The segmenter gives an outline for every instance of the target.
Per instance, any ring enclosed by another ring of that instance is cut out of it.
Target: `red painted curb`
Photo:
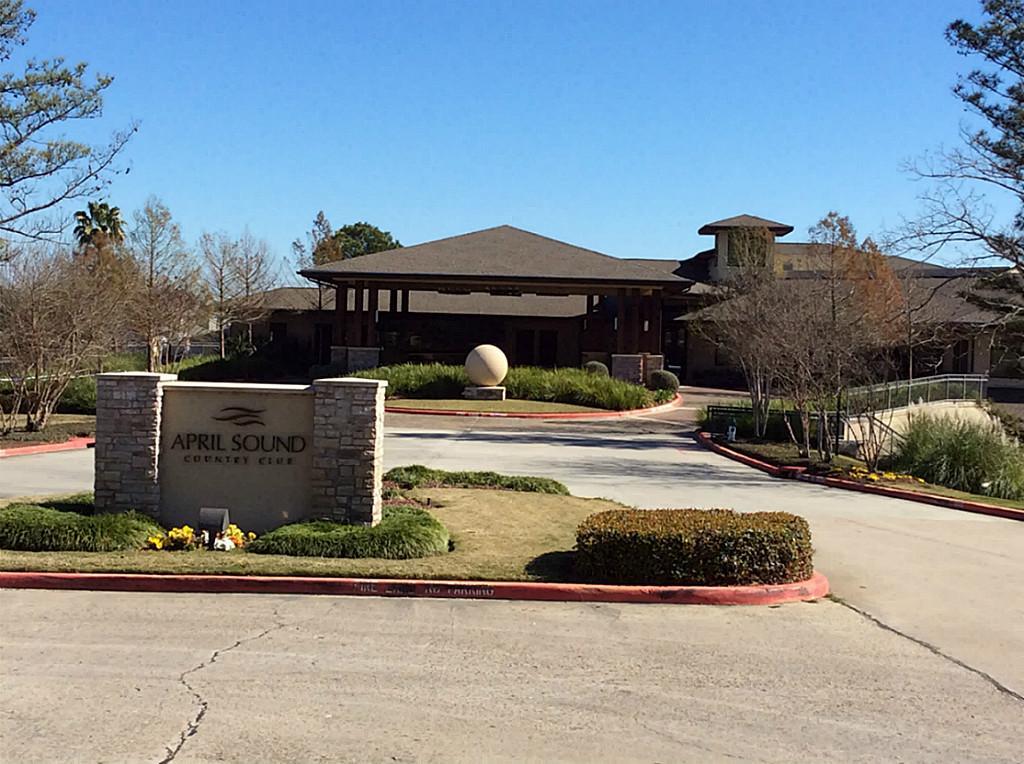
[[[914,491],[895,487],[867,484],[841,478],[806,474],[804,468],[791,468],[781,467],[748,456],[714,441],[708,433],[700,432],[697,438],[698,442],[713,451],[728,458],[754,467],[777,477],[786,477],[829,487],[913,501],[956,510],[982,514],[1020,521],[1024,521],[1024,511],[1011,508]]]
[[[1011,508],[914,491],[895,487],[866,484],[841,478],[804,474],[797,478],[803,481],[848,490],[914,501],[952,509],[1024,521],[1024,511]]]
[[[696,434],[698,442],[714,452],[776,477],[782,476],[782,469],[776,465],[758,459],[728,448],[714,441],[709,433],[700,432]]]
[[[391,407],[385,406],[385,413],[438,416],[487,417],[496,418],[527,419],[570,420],[599,420],[610,419],[669,411],[681,405],[683,396],[677,395],[675,399],[667,403],[648,408],[620,411],[601,412],[597,413],[585,412],[520,413],[510,412],[490,412],[459,410],[445,410]]]
[[[816,571],[810,580],[790,584],[716,587],[628,586],[513,582],[244,576],[174,575],[99,573],[0,572],[0,588],[148,592],[302,594],[307,595],[346,595],[585,602],[688,604],[695,605],[771,605],[817,599],[829,594],[829,585],[825,576]]]
[[[42,454],[55,452],[84,449],[94,445],[95,439],[91,437],[76,437],[60,443],[50,443],[28,446],[0,449],[0,458],[28,455]]]

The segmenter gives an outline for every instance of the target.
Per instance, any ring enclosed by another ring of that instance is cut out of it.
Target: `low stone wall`
[[[990,423],[993,417],[980,405],[974,401],[964,400],[960,401],[939,401],[928,403],[922,403],[877,412],[873,415],[876,425],[880,425],[884,431],[899,436],[906,432],[912,417],[924,415],[939,419],[949,419],[982,423]],[[865,431],[870,432],[866,416],[850,417],[845,440],[849,443],[861,443],[865,437]]]
[[[612,364],[610,371],[612,377],[640,385],[647,384],[653,371],[664,369],[664,356],[659,354],[640,353],[642,354],[612,354],[611,359]]]
[[[644,379],[643,358],[640,354],[612,354],[611,359],[612,363],[610,371],[612,377],[618,379],[636,384],[643,384]]]
[[[331,364],[340,369],[344,369],[346,374],[378,367],[380,363],[381,350],[377,347],[331,346]]]

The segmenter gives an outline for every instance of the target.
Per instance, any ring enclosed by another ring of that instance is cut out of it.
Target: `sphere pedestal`
[[[471,400],[497,400],[504,401],[506,398],[506,388],[503,386],[467,386],[462,393],[463,398]]]

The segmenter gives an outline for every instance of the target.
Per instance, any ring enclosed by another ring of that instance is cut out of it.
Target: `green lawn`
[[[727,445],[735,450],[778,465],[815,466],[828,466],[800,458],[796,447],[790,443],[762,443],[738,442]],[[1024,510],[1024,501],[1019,501],[977,494],[972,494],[933,484],[901,481],[890,481],[880,480],[871,484],[900,488],[953,498]],[[841,467],[865,466],[863,461],[839,455],[834,463]]]
[[[412,491],[408,495],[431,502],[430,511],[450,530],[455,550],[443,555],[409,560],[304,558],[236,552],[188,552],[144,551],[103,553],[19,552],[0,550],[0,570],[51,571],[333,576],[452,579],[459,580],[566,580],[570,578],[576,526],[590,514],[622,506],[609,501],[547,494],[475,489],[431,488]]]
[[[48,424],[42,432],[27,432],[19,430],[0,436],[0,449],[32,445],[43,443],[56,443],[63,442],[73,437],[84,435],[91,436],[95,435],[95,416],[91,415],[61,414],[52,414]]]
[[[504,401],[484,401],[460,399],[389,399],[385,405],[390,409],[400,409],[404,408],[455,411],[526,413],[555,413],[574,412],[607,413],[608,410],[563,403],[508,399]]]

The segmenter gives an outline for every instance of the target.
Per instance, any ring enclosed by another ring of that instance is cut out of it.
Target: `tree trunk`
[[[152,373],[156,371],[159,365],[159,350],[157,338],[150,336],[147,341],[147,371]]]
[[[48,421],[50,412],[42,405],[33,407],[26,415],[26,432],[42,432]]]
[[[222,322],[219,326],[220,359],[224,359],[226,356],[225,326]]]

